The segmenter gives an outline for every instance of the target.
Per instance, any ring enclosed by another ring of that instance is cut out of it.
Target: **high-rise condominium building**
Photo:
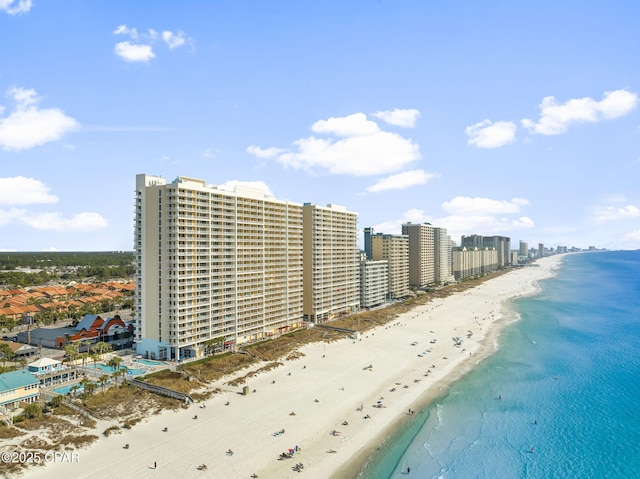
[[[359,251],[357,245],[357,214],[349,211],[344,207],[336,205],[319,206],[305,202],[303,207],[304,265],[304,320],[316,323],[321,323],[358,311],[360,302],[359,277]]]
[[[410,294],[409,281],[409,244],[407,235],[397,235],[377,233],[370,235],[372,260],[388,260],[388,278],[389,284],[388,288],[390,299],[396,299],[403,298]]]
[[[432,284],[437,280],[435,275],[436,269],[435,264],[436,260],[435,253],[435,233],[434,228],[430,223],[416,224],[408,223],[402,225],[402,234],[408,236],[409,244],[409,284],[420,287]]]
[[[498,251],[494,248],[485,248],[481,249],[477,248],[469,249],[465,247],[456,248],[452,251],[453,271],[456,280],[460,280],[473,277],[478,277],[496,270],[498,267]]]
[[[382,260],[376,261],[370,260],[360,260],[360,297],[361,307],[368,308],[379,305],[385,302],[388,296],[388,260]]]
[[[521,257],[528,258],[529,254],[528,247],[528,243],[521,240],[519,243],[519,256]]]
[[[439,284],[448,282],[452,282],[455,280],[452,271],[452,257],[451,238],[447,233],[446,228],[434,227],[434,251],[435,259],[434,263],[435,269],[435,282]]]
[[[136,292],[135,298],[136,349],[139,354],[158,359],[180,359],[200,356],[209,348],[226,346],[267,337],[300,325],[303,313],[303,205],[275,199],[256,189],[236,187],[233,193],[206,184],[203,180],[181,177],[168,184],[164,178],[141,174],[136,176],[135,229]]]
[[[510,238],[502,236],[484,236],[475,234],[473,235],[465,236],[463,235],[461,239],[461,248],[465,247],[469,250],[473,250],[475,248],[481,249],[486,248],[495,249],[498,253],[498,267],[503,268],[512,263]]]

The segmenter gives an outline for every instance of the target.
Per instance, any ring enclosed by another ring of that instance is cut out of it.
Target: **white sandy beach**
[[[389,324],[369,331],[358,341],[345,339],[332,343],[314,343],[300,349],[305,356],[249,380],[248,386],[253,392],[246,396],[240,395],[241,387],[233,388],[225,385],[229,377],[215,385],[226,391],[208,400],[205,408],[196,403],[187,410],[163,413],[118,434],[105,438],[99,425],[100,439],[87,449],[79,450],[79,462],[50,464],[27,472],[26,478],[168,478],[248,478],[255,474],[262,479],[277,479],[300,476],[291,468],[297,463],[305,464],[301,475],[315,478],[354,477],[360,464],[388,435],[398,421],[408,417],[409,408],[418,411],[428,398],[441,394],[445,388],[494,350],[496,334],[508,321],[517,319],[507,306],[513,298],[535,293],[537,281],[551,276],[562,256],[553,256],[536,262],[537,267],[525,267],[490,280],[477,287],[418,307]],[[301,450],[290,459],[278,460],[280,454],[297,445]],[[464,341],[456,348],[452,336]],[[196,469],[202,463],[208,466],[206,472]],[[273,435],[284,428],[284,434]]]

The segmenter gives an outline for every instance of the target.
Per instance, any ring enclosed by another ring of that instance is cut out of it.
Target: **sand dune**
[[[310,344],[300,350],[305,356],[249,380],[250,395],[242,396],[239,388],[226,387],[227,378],[215,385],[226,391],[208,401],[177,412],[165,412],[123,432],[100,440],[89,448],[78,452],[79,462],[57,463],[28,472],[25,477],[110,478],[178,477],[183,478],[248,478],[255,474],[262,479],[298,477],[292,466],[302,462],[306,477],[354,477],[361,463],[401,421],[410,418],[410,408],[419,414],[421,406],[493,351],[496,334],[509,320],[517,319],[508,307],[509,300],[536,292],[536,281],[551,276],[561,257],[540,259],[537,267],[526,267],[495,278],[467,291],[433,301],[404,314],[392,323],[366,332],[359,341],[346,339],[331,343]],[[300,449],[291,459],[278,460],[280,454],[296,447]],[[463,342],[456,347],[453,337],[459,337]],[[200,464],[207,464],[207,470],[197,470]]]

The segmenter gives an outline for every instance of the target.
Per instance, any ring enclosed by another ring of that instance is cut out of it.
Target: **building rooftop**
[[[31,373],[25,370],[19,370],[0,374],[0,391],[8,391],[35,384],[39,384],[39,380]]]

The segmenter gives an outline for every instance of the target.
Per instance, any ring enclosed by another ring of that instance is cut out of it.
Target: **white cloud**
[[[89,231],[106,228],[108,224],[107,220],[99,213],[89,212],[84,212],[77,214],[70,218],[65,218],[60,212],[46,212],[42,213],[34,212],[23,209],[12,208],[8,210],[0,210],[0,225],[6,225],[14,223],[19,223],[24,224],[34,229],[38,230],[70,232]]]
[[[184,32],[178,30],[178,33],[174,33],[170,31],[162,31],[162,37],[163,41],[168,45],[170,49],[173,49],[185,45],[186,39]]]
[[[7,116],[0,119],[0,144],[4,150],[19,150],[31,148],[52,141],[59,140],[64,134],[79,128],[79,123],[74,119],[65,115],[63,111],[57,108],[40,109],[36,106],[40,99],[35,90],[13,87],[7,91],[7,96],[15,102],[15,109]]]
[[[62,213],[55,212],[53,213],[30,213],[21,217],[19,221],[37,230],[72,232],[85,231],[92,231],[108,227],[108,222],[103,216],[98,213],[90,212],[84,212],[77,214],[70,218],[64,218]]]
[[[389,124],[406,128],[411,128],[415,127],[415,124],[421,113],[416,109],[399,109],[398,108],[388,111],[377,111],[371,115],[382,120]]]
[[[124,41],[116,44],[114,49],[116,54],[127,62],[147,62],[151,59],[155,58],[155,54],[153,53],[151,45],[134,44],[129,41]]]
[[[428,181],[438,176],[436,173],[428,173],[423,170],[419,169],[415,170],[407,171],[384,178],[372,185],[368,187],[366,191],[374,193],[389,190],[400,190],[416,186],[427,184]]]
[[[357,113],[343,117],[334,117],[327,120],[319,120],[312,125],[311,130],[317,134],[331,135],[327,138],[320,138],[314,135],[293,141],[294,150],[282,150],[274,147],[264,149],[253,145],[246,150],[260,158],[273,158],[285,166],[305,170],[325,169],[334,174],[361,175],[373,175],[391,173],[402,169],[420,158],[419,146],[411,140],[394,133],[381,130],[376,123],[366,118],[365,113]]]
[[[510,214],[519,212],[522,206],[526,206],[530,204],[528,200],[520,198],[514,198],[510,200],[495,200],[487,198],[475,197],[476,198],[458,196],[447,202],[442,203],[442,208],[447,212],[454,215],[499,214]]]
[[[417,209],[410,209],[401,215],[399,219],[392,221],[387,221],[373,226],[375,232],[387,234],[401,234],[402,228],[402,224],[409,223],[414,223],[419,224],[427,222],[432,224],[432,218],[423,211],[425,210]]]
[[[11,208],[7,210],[0,209],[0,226],[10,224],[16,221],[25,215],[26,211],[23,209]]]
[[[286,149],[276,148],[277,147],[263,148],[259,147],[255,145],[250,145],[252,146],[247,147],[246,151],[254,155],[259,158],[274,158],[278,156],[278,155],[287,151]]]
[[[0,11],[4,11],[11,15],[26,13],[31,9],[32,5],[32,0],[0,0]]]
[[[126,24],[122,24],[117,27],[113,32],[113,34],[119,35],[120,34],[124,34],[129,36],[134,40],[138,38],[138,32],[136,28],[129,28]]]
[[[202,157],[205,158],[216,158],[216,154],[215,150],[211,148],[208,148],[203,152]]]
[[[327,120],[319,120],[312,125],[311,130],[316,133],[333,134],[340,137],[365,136],[375,134],[381,131],[379,127],[375,122],[368,120],[364,113],[357,113],[344,117],[332,117]]]
[[[232,192],[235,190],[236,186],[241,187],[246,187],[263,191],[265,195],[273,197],[274,196],[271,191],[268,185],[262,181],[249,181],[231,180],[217,186],[219,189]]]
[[[157,31],[153,29],[149,29],[146,33],[140,34],[135,27],[130,28],[125,23],[117,27],[112,33],[116,35],[127,35],[134,41],[125,41],[117,43],[114,48],[116,54],[128,62],[147,62],[155,57],[152,46],[155,41],[160,37],[168,47],[172,50],[188,43],[192,45],[192,40],[185,35],[181,30],[176,33],[166,30],[159,35]]]
[[[373,227],[378,232],[395,234],[401,232],[401,225],[408,222],[420,224],[427,222],[437,227],[446,228],[449,235],[459,243],[460,236],[476,233],[486,235],[504,235],[515,230],[521,230],[533,228],[535,224],[533,220],[526,216],[517,215],[522,207],[530,203],[526,200],[518,198],[507,201],[484,198],[474,198],[458,197],[442,204],[442,209],[450,215],[438,218],[428,215],[423,210],[417,209],[407,210],[398,220],[385,222]]]
[[[472,234],[495,235],[504,235],[513,230],[529,229],[534,227],[535,223],[531,218],[524,216],[516,218],[501,217],[492,215],[453,215],[437,219],[435,225],[447,228],[448,234],[458,242],[459,236]]]
[[[631,218],[640,216],[640,209],[633,205],[628,205],[621,208],[611,207],[600,207],[596,208],[595,213],[595,220],[599,222],[603,222]]]
[[[18,176],[19,177],[0,178],[0,205],[22,205],[37,204],[58,203],[58,197],[49,193],[50,188],[40,181],[35,179]]]
[[[622,89],[614,91],[605,92],[602,100],[598,101],[588,97],[573,99],[561,104],[552,96],[544,97],[539,106],[541,111],[538,123],[529,119],[523,119],[522,124],[532,133],[547,135],[554,135],[564,133],[571,124],[590,122],[591,123],[608,119],[618,118],[629,113],[637,106],[638,100],[637,94]]]
[[[515,138],[516,126],[513,122],[499,121],[494,123],[488,119],[467,127],[465,131],[468,137],[468,144],[479,148],[492,149],[504,146],[513,142]]]

